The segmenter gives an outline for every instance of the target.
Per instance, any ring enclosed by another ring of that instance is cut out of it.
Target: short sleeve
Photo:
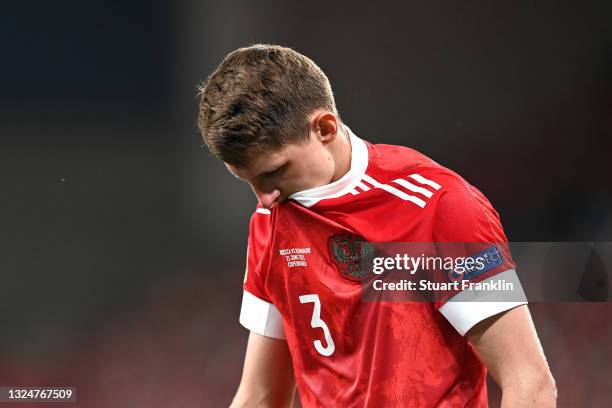
[[[273,303],[266,290],[266,261],[269,240],[271,235],[271,211],[258,207],[251,217],[249,225],[249,235],[247,249],[247,258],[243,286],[243,296],[239,321],[246,328],[261,335],[279,339],[285,339],[282,317],[280,313]]]
[[[467,279],[471,282],[487,283],[494,281],[512,283],[512,292],[500,290],[483,292],[467,291],[459,292],[446,301],[433,304],[460,334],[464,335],[477,323],[489,317],[526,303],[526,299],[515,269],[515,264],[509,249],[508,242],[502,227],[499,215],[485,196],[477,189],[458,176],[455,176],[444,185],[448,186],[438,200],[433,225],[433,237],[437,246],[454,257],[460,256],[473,258],[479,256],[486,261],[480,269],[476,269],[466,276],[458,276],[459,280]]]

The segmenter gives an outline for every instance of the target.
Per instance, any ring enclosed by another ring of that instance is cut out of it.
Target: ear
[[[340,124],[336,115],[329,111],[318,111],[313,116],[311,120],[312,130],[317,138],[324,144],[332,142],[336,137],[340,129]]]

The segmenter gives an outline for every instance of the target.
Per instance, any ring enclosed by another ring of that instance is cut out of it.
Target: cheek
[[[335,170],[332,158],[327,151],[302,151],[298,158],[294,162],[290,172],[287,173],[280,184],[282,185],[281,191],[287,195],[295,192],[305,190],[327,184],[332,180]]]
[[[318,184],[323,183],[328,183],[334,173],[334,162],[329,154],[319,154],[307,162],[307,169],[306,171],[309,176],[308,178],[312,181]]]

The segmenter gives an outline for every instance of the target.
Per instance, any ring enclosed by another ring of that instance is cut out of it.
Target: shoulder
[[[437,223],[456,225],[460,228],[471,229],[478,225],[484,228],[499,221],[499,216],[486,196],[478,189],[456,172],[438,163],[424,154],[408,147],[382,144],[368,145],[371,157],[370,166],[368,173],[379,179],[406,187],[407,191],[427,194],[427,206],[433,210],[433,215]]]
[[[412,175],[413,180],[435,187],[439,194],[441,201],[454,201],[478,203],[485,197],[481,192],[456,172],[438,163],[431,158],[420,152],[409,147],[383,144],[368,144],[371,157],[371,166],[373,171],[382,173],[386,172]]]
[[[465,204],[479,200],[482,193],[454,171],[438,163],[424,154],[414,149],[402,146],[382,144],[369,144],[370,162],[367,173],[385,182],[395,182],[400,181],[404,184],[410,183],[435,193],[435,199],[443,203],[450,201],[459,201]]]
[[[426,179],[441,192],[449,190],[459,190],[469,185],[459,174],[441,165],[426,155],[412,148],[397,145],[379,144],[368,144],[370,162],[368,168],[368,172],[376,173],[385,179],[384,175],[391,177],[398,175],[415,175],[414,179]]]
[[[441,241],[468,242],[505,242],[506,238],[503,231],[499,214],[485,195],[476,187],[470,183],[457,173],[443,166],[436,164],[427,166],[421,166],[414,169],[414,173],[426,180],[436,184],[439,188],[433,198],[431,215],[433,219],[433,224],[435,238]]]
[[[414,168],[423,166],[427,167],[437,165],[437,163],[422,153],[414,149],[404,146],[384,144],[375,144],[367,143],[370,162],[370,166],[385,171],[406,171]]]

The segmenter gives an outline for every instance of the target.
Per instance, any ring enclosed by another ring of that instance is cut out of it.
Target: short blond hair
[[[246,167],[250,158],[250,153],[260,148],[279,148],[287,144],[307,141],[309,137],[309,117],[316,109],[326,109],[338,115],[329,79],[322,70],[309,58],[289,48],[276,45],[258,44],[238,49],[228,54],[199,90],[199,104],[198,125],[204,141],[212,153],[221,160],[237,167]]]

